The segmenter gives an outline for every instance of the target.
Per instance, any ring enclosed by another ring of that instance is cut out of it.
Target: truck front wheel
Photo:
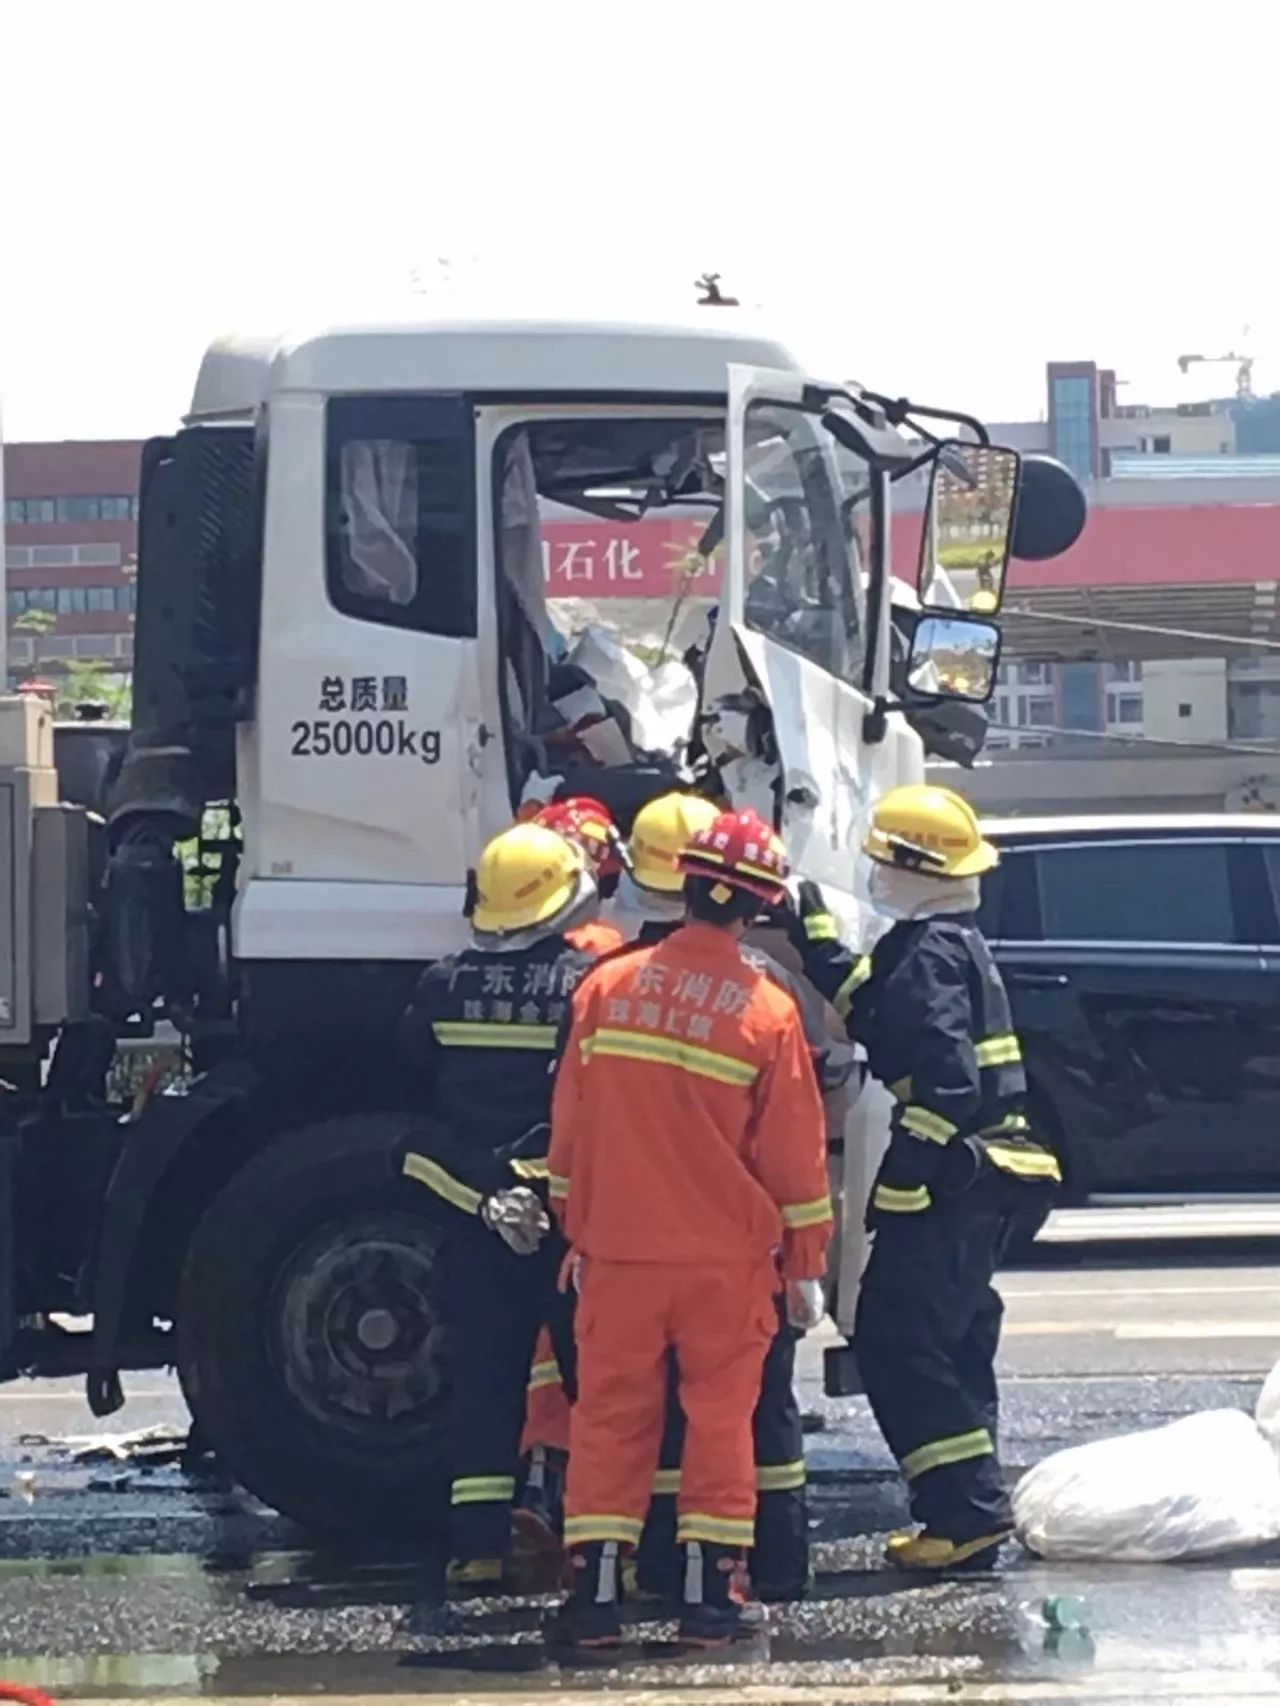
[[[213,1201],[194,1235],[182,1278],[178,1325],[180,1381],[199,1431],[233,1475],[265,1502],[306,1526],[329,1532],[425,1539],[441,1527],[448,1497],[442,1426],[447,1380],[444,1331],[436,1304],[437,1228],[389,1168],[388,1155],[408,1117],[339,1118],[287,1134],[251,1162]]]

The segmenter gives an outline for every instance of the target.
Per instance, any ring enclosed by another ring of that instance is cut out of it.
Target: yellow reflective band
[[[997,1133],[1021,1133],[1029,1130],[1029,1124],[1026,1118],[1020,1114],[1009,1114],[996,1124],[986,1128],[981,1135],[993,1135]]]
[[[424,1156],[408,1153],[404,1160],[402,1170],[404,1174],[422,1184],[463,1212],[473,1215],[478,1213],[483,1198],[481,1193],[457,1179],[436,1162]]]
[[[839,941],[839,934],[836,922],[832,915],[826,913],[812,914],[803,920],[805,935],[810,942]]]
[[[899,1189],[884,1185],[877,1185],[872,1200],[873,1207],[896,1213],[912,1213],[928,1209],[931,1205],[931,1196],[926,1186],[913,1189]]]
[[[1018,1037],[1012,1033],[1005,1033],[986,1038],[977,1043],[975,1049],[976,1060],[979,1067],[987,1067],[1018,1063],[1022,1058]]]
[[[913,1135],[940,1144],[947,1144],[958,1130],[957,1126],[929,1109],[917,1104],[910,1104],[902,1109],[899,1116],[899,1125]]]
[[[806,1485],[806,1462],[802,1459],[790,1463],[771,1465],[757,1465],[756,1481],[758,1492],[794,1491]]]
[[[602,1029],[583,1040],[583,1054],[588,1060],[599,1054],[674,1066],[694,1074],[732,1085],[746,1087],[756,1083],[760,1070],[749,1062],[675,1039],[644,1032]]]
[[[719,1518],[705,1513],[687,1512],[679,1515],[677,1533],[678,1544],[696,1541],[750,1548],[754,1543],[754,1519]]]
[[[548,1173],[549,1195],[558,1200],[567,1199],[570,1193],[570,1180],[566,1177]]]
[[[643,1521],[618,1514],[590,1514],[565,1518],[564,1526],[564,1540],[569,1543],[581,1543],[597,1541],[639,1542],[643,1529]]]
[[[986,1155],[998,1167],[1014,1175],[1031,1178],[1044,1178],[1060,1183],[1062,1179],[1060,1166],[1056,1158],[1047,1151],[1035,1149],[1022,1149],[996,1143],[989,1143],[984,1146]]]
[[[994,1453],[994,1446],[989,1430],[982,1428],[971,1432],[938,1440],[925,1445],[906,1455],[901,1461],[901,1468],[905,1477],[910,1480],[934,1469],[955,1464]]]
[[[511,1168],[517,1177],[524,1179],[546,1179],[549,1175],[546,1157],[536,1158],[514,1159],[510,1161]]]
[[[508,1476],[459,1477],[452,1482],[451,1503],[455,1506],[478,1503],[511,1501],[515,1497],[515,1479]]]
[[[431,1026],[435,1037],[441,1046],[523,1050],[554,1050],[557,1040],[556,1026],[497,1022],[453,1021],[438,1021]]]
[[[679,1492],[681,1484],[681,1471],[678,1467],[673,1469],[659,1469],[654,1475],[652,1491],[655,1496],[666,1496],[673,1495]]]
[[[562,1374],[555,1360],[533,1364],[527,1390],[534,1390],[563,1384]]]
[[[833,1219],[832,1207],[829,1195],[805,1203],[782,1205],[781,1214],[784,1226],[793,1230],[826,1223]]]
[[[848,1017],[852,1007],[852,1000],[855,993],[871,976],[871,959],[869,955],[863,955],[855,963],[852,969],[835,993],[832,1004],[837,1014],[842,1018]]]

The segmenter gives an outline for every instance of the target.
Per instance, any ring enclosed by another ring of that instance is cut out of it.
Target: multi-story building
[[[14,684],[35,675],[57,675],[71,660],[100,661],[110,675],[125,676],[132,666],[135,589],[131,569],[136,553],[140,444],[133,441],[13,443],[4,447],[4,527],[9,681]]]

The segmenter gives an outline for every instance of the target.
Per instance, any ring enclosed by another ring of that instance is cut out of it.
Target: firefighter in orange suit
[[[742,1557],[753,1541],[756,1489],[752,1428],[766,1350],[776,1331],[779,1257],[792,1321],[805,1327],[817,1321],[831,1220],[820,1093],[796,1004],[744,955],[740,939],[761,905],[780,901],[788,869],[780,841],[752,811],[724,813],[693,836],[680,862],[686,879],[687,924],[660,942],[614,956],[596,967],[574,997],[571,1032],[556,1081],[548,1162],[551,1199],[578,1261],[578,1399],[573,1412],[565,1527],[574,1587],[552,1626],[553,1640],[568,1646],[607,1646],[619,1642],[619,1560],[640,1538],[657,1468],[665,1414],[668,1351],[675,1353],[686,1423],[676,1535],[684,1553],[681,1637],[690,1644],[718,1645],[759,1629],[764,1611],[741,1598]]]

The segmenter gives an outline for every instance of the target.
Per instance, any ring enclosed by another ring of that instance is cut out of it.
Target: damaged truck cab
[[[926,738],[976,753],[981,738],[947,723],[950,706],[981,707],[993,689],[1000,642],[995,623],[1010,547],[1046,557],[1070,543],[1072,521],[1033,526],[1025,467],[971,421],[808,378],[782,344],[734,326],[448,321],[216,343],[205,356],[184,428],[145,447],[142,472],[133,726],[99,810],[59,802],[44,711],[27,704],[0,715],[0,762],[25,784],[9,791],[8,848],[32,930],[13,933],[11,974],[25,1028],[0,1030],[0,1072],[15,1085],[0,1112],[0,1360],[4,1372],[83,1372],[98,1414],[122,1403],[121,1370],[176,1362],[200,1434],[252,1490],[290,1515],[328,1529],[422,1530],[436,1517],[446,1477],[438,1446],[449,1364],[432,1281],[437,1229],[385,1164],[411,1106],[395,1044],[396,1021],[422,965],[463,945],[468,878],[483,844],[531,800],[589,790],[626,824],[646,799],[679,785],[759,808],[783,832],[797,873],[820,881],[854,941],[868,938],[854,873],[871,803],[887,788],[922,776]],[[164,1024],[181,1035],[189,1070],[161,1091],[149,1077],[126,1105],[109,1094],[118,1045]],[[589,521],[611,538],[605,595],[549,576],[549,534]],[[906,613],[890,576],[921,534],[922,598]],[[629,539],[658,526],[670,561],[640,574]],[[943,419],[969,435],[944,441],[925,422]],[[895,494],[918,518],[892,531]]]

